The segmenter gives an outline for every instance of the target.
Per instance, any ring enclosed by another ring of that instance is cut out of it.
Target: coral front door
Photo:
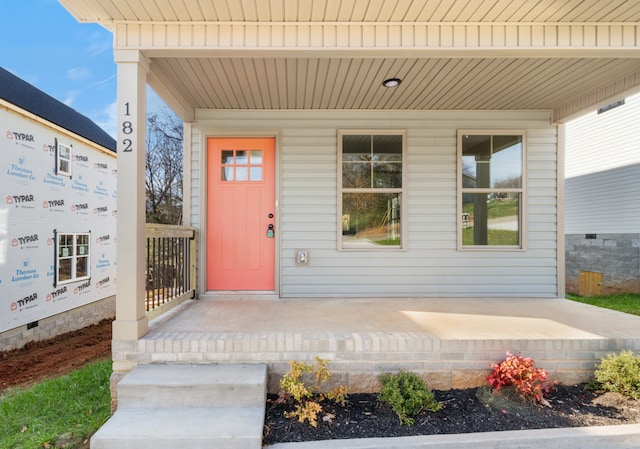
[[[275,283],[275,138],[209,138],[207,142],[208,159],[207,218],[207,290],[273,291]]]

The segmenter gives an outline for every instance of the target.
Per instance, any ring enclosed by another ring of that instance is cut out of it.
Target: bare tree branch
[[[147,222],[170,224],[182,224],[182,193],[183,171],[183,125],[177,116],[166,107],[160,114],[149,114],[147,118],[146,173],[145,181],[147,194],[146,207]]]

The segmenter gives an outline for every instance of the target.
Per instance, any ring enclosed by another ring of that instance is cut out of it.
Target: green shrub
[[[413,425],[415,421],[412,417],[416,415],[423,410],[428,410],[434,412],[438,411],[442,408],[442,404],[438,402],[422,378],[413,373],[400,371],[398,374],[384,374],[379,377],[381,384],[381,390],[379,396],[380,400],[388,404],[398,416],[401,422],[409,426]]]
[[[602,359],[595,372],[595,378],[599,385],[605,390],[620,393],[635,399],[640,399],[640,356],[636,356],[632,351],[623,351],[618,354],[610,354]]]

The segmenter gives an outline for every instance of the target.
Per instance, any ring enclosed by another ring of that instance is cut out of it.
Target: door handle
[[[266,235],[269,238],[273,238],[274,236],[274,225],[269,223]]]

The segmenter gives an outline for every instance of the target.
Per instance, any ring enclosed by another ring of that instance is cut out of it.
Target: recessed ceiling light
[[[402,81],[401,79],[397,78],[391,78],[383,81],[383,86],[388,88],[397,87]]]

